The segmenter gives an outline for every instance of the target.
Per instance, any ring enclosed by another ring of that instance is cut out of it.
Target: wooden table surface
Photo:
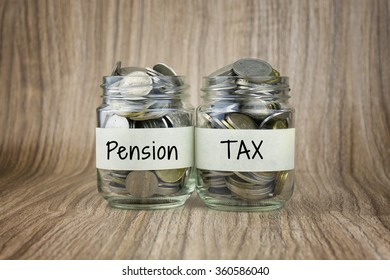
[[[0,0],[0,259],[390,259],[390,2],[385,0],[329,1],[211,1],[207,0],[195,1],[10,1]],[[191,99],[194,106],[198,105],[201,77],[241,57],[257,57],[268,61],[284,75],[290,76],[292,103],[296,109],[296,182],[294,195],[284,209],[265,213],[223,212],[207,209],[194,192],[184,207],[160,211],[124,211],[110,208],[97,191],[95,172],[95,109],[100,102],[102,76],[109,74],[115,61],[121,59],[124,65],[150,66],[161,61],[173,66],[180,74],[187,75],[191,84]]]

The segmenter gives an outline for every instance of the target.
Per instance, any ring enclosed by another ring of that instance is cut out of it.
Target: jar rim
[[[118,87],[115,84],[121,81],[126,82],[130,85],[134,87],[149,85],[153,86],[154,85],[161,84],[161,81],[165,82],[178,87],[183,86],[189,86],[187,82],[187,77],[178,75],[174,76],[149,76],[149,77],[142,75],[134,75],[132,76],[102,76],[103,82],[100,87],[107,89],[111,86],[114,88]],[[159,82],[160,79],[160,84]]]
[[[249,93],[253,93],[265,91],[282,90],[282,91],[289,90],[289,78],[286,76],[226,76],[216,76],[214,77],[203,77],[203,86],[200,90],[206,93],[210,92],[229,91],[236,91],[242,93],[246,91]]]

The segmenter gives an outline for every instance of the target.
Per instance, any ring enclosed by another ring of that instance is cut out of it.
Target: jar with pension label
[[[101,106],[97,108],[96,146],[96,159],[98,190],[112,207],[128,209],[164,209],[183,205],[194,189],[194,183],[189,179],[193,162],[193,130],[192,121],[193,107],[189,104],[187,91],[189,87],[184,76],[178,76],[172,68],[162,63],[156,64],[153,68],[129,67],[121,67],[121,63],[117,62],[110,76],[103,77],[103,101]]]
[[[259,59],[245,58],[237,61],[214,72],[204,79],[202,101],[196,112],[196,126],[195,133],[197,180],[197,192],[208,207],[219,210],[234,211],[253,211],[272,210],[280,208],[289,200],[293,192],[294,178],[294,143],[295,139],[294,118],[294,110],[289,104],[289,86],[287,77],[283,77],[268,63]]]

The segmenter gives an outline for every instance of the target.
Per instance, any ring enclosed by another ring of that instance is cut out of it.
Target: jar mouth
[[[152,98],[161,97],[159,98],[168,97],[174,95],[180,95],[185,94],[190,85],[186,82],[187,78],[184,76],[158,76],[136,75],[131,76],[104,76],[101,86],[103,90],[103,96],[107,96],[119,98],[144,97],[154,97]]]
[[[204,95],[215,96],[218,98],[230,98],[240,96],[260,96],[258,97],[267,96],[265,97],[273,96],[279,98],[289,98],[288,91],[289,93],[289,78],[286,76],[233,76],[225,76],[203,77],[203,86],[200,90],[204,92]]]
[[[209,76],[203,78],[203,85],[205,89],[210,86],[219,85],[223,86],[229,84],[229,85],[246,86],[251,86],[256,87],[254,86],[260,87],[258,86],[267,87],[277,87],[275,86],[281,87],[283,86],[288,87],[289,77],[285,76],[229,76],[215,76],[211,77]]]

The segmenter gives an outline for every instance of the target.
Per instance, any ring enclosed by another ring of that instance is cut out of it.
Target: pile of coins
[[[182,169],[155,170],[153,171],[127,171],[101,170],[101,172],[103,183],[108,184],[111,192],[124,195],[130,194],[135,198],[147,198],[155,196],[166,196],[175,194],[179,192],[185,182],[184,181],[188,173],[187,167]]]
[[[106,110],[102,109],[98,115],[98,127],[105,128],[126,128],[133,129],[146,128],[150,129],[157,128],[170,128],[192,126],[192,113],[183,107],[181,95],[188,87],[172,68],[165,64],[161,63],[155,65],[151,68],[131,67],[121,67],[120,61],[115,64],[111,76],[104,77],[102,86],[110,96]],[[130,194],[133,198],[147,198],[157,196],[166,196],[178,193],[184,185],[190,168],[177,169],[136,171],[128,170],[99,170],[101,180],[105,187],[104,192],[126,195]]]
[[[288,88],[285,78],[280,76],[279,72],[266,62],[258,59],[247,58],[241,59],[214,72],[207,77],[204,89],[205,94],[204,99],[209,100],[208,109],[198,110],[197,121],[197,127],[220,129],[286,129],[293,126],[292,111],[284,107],[286,95],[283,94]],[[268,172],[239,172],[204,170],[199,170],[198,175],[202,188],[211,196],[233,196],[244,201],[257,201],[273,197],[281,194],[289,173],[288,171]],[[208,93],[214,98],[207,98]]]

